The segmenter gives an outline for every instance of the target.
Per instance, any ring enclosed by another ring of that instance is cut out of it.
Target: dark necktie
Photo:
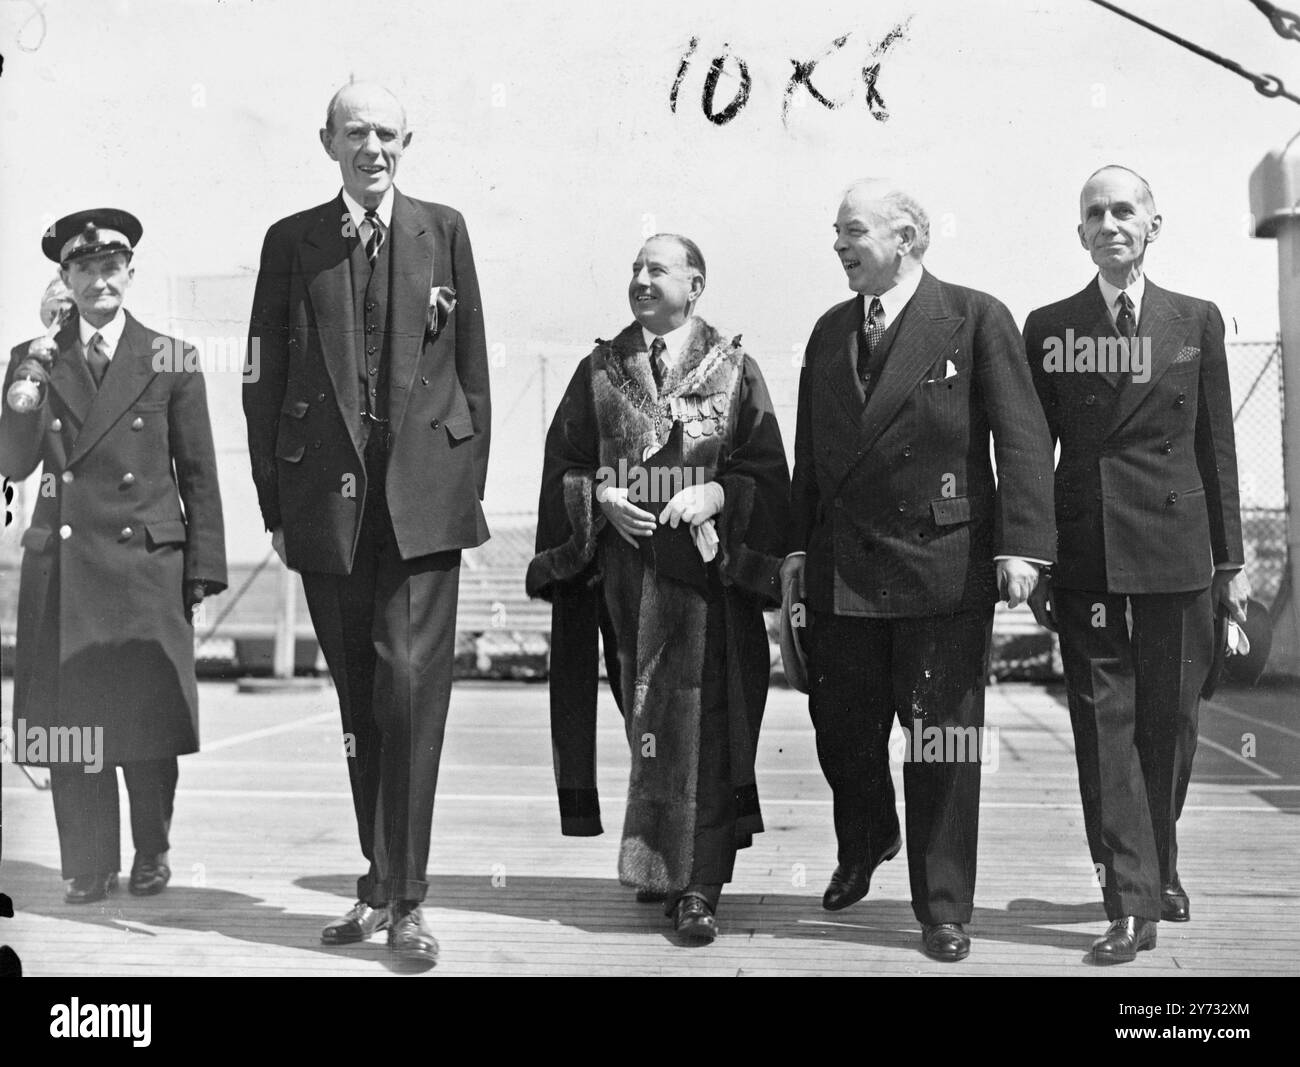
[[[379,219],[374,208],[366,211],[363,223],[363,228],[369,226],[369,233],[364,235],[366,255],[372,267],[384,240],[383,224]]]
[[[868,315],[863,324],[860,339],[856,370],[865,392],[870,393],[872,372],[869,363],[869,358],[879,344],[886,331],[884,310],[879,297],[873,297]]]
[[[98,389],[110,363],[101,334],[96,332],[92,337],[86,349],[86,360],[96,387]]]
[[[666,375],[666,367],[663,356],[666,349],[666,345],[662,337],[656,337],[651,344],[650,353],[651,370],[658,390],[662,390],[664,379]]]
[[[1132,301],[1126,292],[1121,292],[1117,299],[1118,308],[1116,318],[1116,324],[1119,334],[1127,339],[1132,340],[1137,334],[1137,325]]]

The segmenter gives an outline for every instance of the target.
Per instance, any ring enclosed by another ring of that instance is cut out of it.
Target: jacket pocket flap
[[[30,527],[21,536],[20,543],[22,548],[38,553],[44,553],[53,537],[53,532],[50,528],[36,527]]]
[[[471,417],[468,413],[464,413],[449,417],[444,421],[444,425],[449,435],[456,440],[466,439],[474,435],[473,423]]]
[[[296,400],[292,401],[286,400],[282,406],[281,413],[299,419],[304,417],[310,406],[309,401],[303,400]]]
[[[166,520],[146,524],[146,531],[149,543],[153,546],[171,544],[184,544],[187,539],[187,529],[183,520]]]
[[[293,463],[300,462],[305,452],[305,443],[295,443],[286,439],[279,439],[277,443],[275,455],[279,459]]]
[[[971,517],[971,510],[969,497],[960,497],[932,500],[931,507],[936,525],[943,526],[956,524],[969,521]]]

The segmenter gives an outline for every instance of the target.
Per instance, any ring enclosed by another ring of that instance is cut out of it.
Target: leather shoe
[[[659,891],[643,889],[639,889],[636,893],[636,902],[641,904],[652,903],[660,903],[666,901],[667,894]]]
[[[128,885],[129,892],[133,895],[141,896],[154,895],[163,891],[169,883],[171,872],[168,866],[160,861],[160,857],[156,856],[148,857],[137,855],[132,867]]]
[[[836,911],[848,907],[865,897],[869,891],[871,878],[876,868],[882,863],[894,858],[901,850],[902,840],[900,835],[870,864],[837,865],[823,897],[822,905],[825,910]]]
[[[403,905],[389,909],[388,945],[391,951],[408,961],[432,966],[436,964],[439,956],[439,944],[427,926],[419,906]]]
[[[1190,920],[1190,910],[1189,899],[1178,878],[1175,874],[1170,882],[1162,887],[1161,896],[1161,920],[1176,922],[1186,922]]]
[[[71,904],[86,904],[101,900],[117,888],[118,878],[116,871],[73,878],[65,894],[65,902]]]
[[[321,934],[321,943],[328,945],[344,945],[367,940],[375,933],[386,928],[389,921],[387,906],[373,907],[362,901],[358,901],[346,914],[325,926]]]
[[[706,942],[712,942],[719,932],[713,909],[702,896],[692,893],[688,893],[679,898],[674,909],[674,926],[677,933],[684,939]]]
[[[939,924],[925,924],[922,929],[923,947],[925,954],[931,958],[943,962],[956,962],[967,957],[970,950],[970,937],[965,931],[963,925],[958,923],[943,923]]]
[[[1093,942],[1091,950],[1094,961],[1099,964],[1127,962],[1135,960],[1137,952],[1154,948],[1157,942],[1157,921],[1134,916],[1126,916],[1112,921],[1105,935]]]

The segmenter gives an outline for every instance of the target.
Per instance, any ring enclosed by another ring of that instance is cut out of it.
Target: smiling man
[[[127,888],[136,896],[159,894],[169,883],[170,830],[178,776],[177,756],[199,750],[192,610],[206,595],[225,589],[224,524],[204,380],[180,342],[142,326],[122,305],[134,276],[133,256],[143,230],[137,218],[124,211],[102,208],[78,212],[56,221],[41,241],[46,256],[58,264],[74,307],[51,344],[25,343],[12,350],[5,390],[18,375],[45,382],[44,404],[24,412],[5,406],[0,416],[0,473],[20,481],[42,467],[41,488],[23,544],[14,681],[14,719],[31,733],[70,730],[102,738],[96,767],[50,760],[50,781],[69,904],[91,904],[115,889],[120,865],[118,765],[126,782],[135,855]],[[161,370],[155,363],[160,351],[178,355]]]
[[[810,708],[821,765],[832,791],[839,860],[822,900],[827,911],[845,908],[867,895],[874,870],[902,848],[887,748],[893,720],[906,730],[982,728],[993,608],[1000,595],[1014,608],[1033,592],[1039,564],[1054,558],[1050,446],[1012,318],[1004,306],[986,294],[939,281],[921,266],[930,239],[927,214],[911,195],[871,183],[857,183],[846,192],[834,224],[834,249],[854,297],[823,314],[809,338],[799,384],[790,536],[783,578],[810,613],[807,637]],[[903,769],[912,904],[927,955],[942,961],[959,961],[970,952],[965,925],[972,915],[981,769],[977,753],[910,762]],[[996,455],[997,480],[990,463],[990,437]]]
[[[601,833],[594,758],[597,624],[604,630],[608,671],[625,717],[632,764],[619,865],[620,882],[638,890],[638,901],[665,901],[677,932],[685,941],[713,941],[720,893],[732,876],[736,851],[762,829],[752,763],[768,688],[769,658],[762,608],[777,604],[779,552],[787,508],[788,472],[782,440],[759,367],[741,347],[693,314],[706,281],[704,260],[693,240],[663,233],[647,240],[633,263],[627,298],[636,320],[581,361],[554,417],[547,439],[535,557],[527,571],[528,592],[553,602],[551,681],[552,734],[563,833],[582,836]],[[624,476],[644,464],[666,477],[649,479],[648,500]]]
[[[1024,331],[1025,352],[1053,439],[1062,447],[1055,477],[1060,562],[1030,601],[1040,622],[1059,631],[1089,848],[1102,874],[1102,894],[1110,927],[1091,949],[1098,963],[1126,962],[1156,944],[1157,922],[1189,920],[1191,907],[1178,875],[1176,825],[1188,787],[1196,745],[1199,695],[1212,661],[1215,605],[1243,622],[1249,586],[1244,577],[1233,424],[1222,317],[1214,304],[1161,289],[1144,276],[1145,255],[1163,227],[1150,186],[1133,170],[1112,164],[1090,175],[1081,193],[1078,238],[1099,271],[1081,293],[1030,313]],[[1148,347],[1151,363],[1141,375],[1097,367],[1071,373],[1045,359],[1045,353],[1066,334]]]
[[[399,163],[412,138],[401,103],[382,85],[355,83],[342,87],[330,101],[319,140],[338,167],[344,188],[332,200],[272,225],[265,238],[250,324],[249,371],[243,393],[252,471],[266,528],[286,565],[301,572],[313,624],[339,695],[361,851],[368,862],[352,910],[322,930],[322,942],[334,945],[363,941],[386,926],[392,951],[420,965],[436,963],[438,946],[422,915],[434,796],[451,686],[461,549],[482,544],[489,535],[481,504],[486,482],[490,421],[489,380],[482,310],[472,251],[462,216],[450,207],[408,198],[393,185]]]

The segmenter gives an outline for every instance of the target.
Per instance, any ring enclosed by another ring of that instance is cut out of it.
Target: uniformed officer
[[[202,375],[180,342],[145,327],[122,308],[142,224],[126,211],[97,208],[63,217],[44,233],[42,251],[58,265],[72,303],[55,337],[15,346],[6,375],[0,422],[0,473],[17,480],[42,470],[32,522],[24,534],[15,659],[14,718],[27,740],[25,762],[49,767],[68,903],[99,901],[116,887],[119,858],[118,765],[127,783],[135,856],[128,888],[138,896],[159,893],[169,881],[168,838],[178,771],[176,757],[199,748],[192,612],[199,600],[226,587],[224,532],[216,463]],[[15,378],[29,381],[12,395]]]

